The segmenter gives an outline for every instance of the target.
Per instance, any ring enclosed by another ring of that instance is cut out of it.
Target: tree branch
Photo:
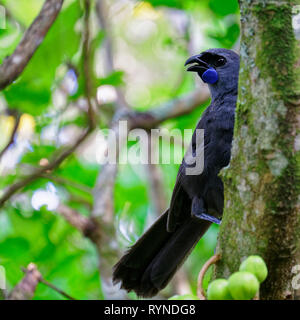
[[[106,56],[105,55],[106,61],[105,60],[106,71],[107,73],[111,73],[114,72],[113,49],[112,51],[112,40],[109,31],[108,25],[105,17],[107,16],[107,9],[104,0],[98,0],[96,3],[96,12],[98,21],[101,28],[105,33],[105,42],[104,44]]]
[[[57,292],[66,298],[70,300],[78,300],[74,298],[59,288],[47,281],[41,277],[40,279],[40,283],[41,283],[47,286],[53,290]]]
[[[105,33],[105,40],[104,44],[105,54],[105,61],[106,73],[109,74],[115,72],[114,62],[113,55],[113,43],[109,28],[109,26],[106,18],[108,14],[105,2],[104,0],[98,0],[96,4],[96,12],[99,24],[101,28]],[[116,104],[118,108],[129,108],[129,106],[126,101],[123,92],[118,88],[116,88],[117,98],[117,102]]]
[[[87,118],[88,116],[88,127],[78,139],[68,148],[61,152],[61,154],[55,158],[48,164],[42,167],[38,168],[31,174],[7,188],[4,193],[0,199],[0,208],[4,205],[7,200],[11,197],[18,191],[30,183],[51,171],[56,168],[79,147],[86,139],[90,134],[93,130],[95,126],[95,121],[92,109],[92,102],[91,104],[92,94],[90,84],[86,86],[86,90],[85,92],[88,105]],[[88,30],[84,32],[84,40],[83,57],[89,61],[85,63],[84,71],[86,80],[88,82],[91,76],[90,73],[89,46],[89,36],[90,32]],[[61,5],[63,1],[53,0],[47,0],[39,16],[36,20],[42,19],[43,20],[46,13],[50,14],[54,9],[51,10],[50,4],[55,5],[56,10],[60,9]],[[89,29],[89,12],[85,12],[85,28]],[[89,11],[90,7],[89,0],[85,0],[85,9]],[[36,26],[33,27],[35,31]],[[0,75],[1,73],[1,66],[0,68]],[[32,28],[31,26],[29,30]]]
[[[205,274],[210,266],[220,260],[220,255],[218,254],[213,256],[203,265],[203,266],[199,273],[198,277],[197,296],[198,296],[200,300],[205,300],[205,293],[203,289],[203,281]]]
[[[153,164],[152,165],[151,160],[152,154],[156,152],[158,145],[151,144],[151,138],[148,134],[148,156],[147,163],[145,166],[146,171],[149,183],[149,197],[153,205],[153,209],[157,218],[161,213],[165,211],[168,205],[166,191],[165,193],[165,188],[163,180],[163,174],[159,165]]]
[[[85,217],[75,210],[62,204],[60,204],[56,210],[60,215],[62,215],[67,222],[78,230],[85,236],[89,236],[95,228],[95,224],[89,218]]]
[[[90,194],[92,190],[91,188],[85,185],[72,180],[72,179],[63,178],[59,176],[55,175],[47,174],[42,174],[41,177],[42,178],[52,181],[59,184],[64,185],[67,187],[71,187],[77,189],[82,192]]]
[[[166,120],[174,118],[190,113],[202,104],[206,102],[209,98],[209,92],[207,87],[203,87],[202,91],[198,89],[191,93],[185,96],[168,101],[162,104],[152,108],[148,111],[142,112],[135,112],[129,115],[131,122],[131,128],[141,128],[150,129],[155,127]]]
[[[31,263],[30,263],[25,270],[25,275],[23,279],[19,282],[13,290],[8,297],[8,300],[31,300],[34,295],[37,286],[41,278],[41,274],[38,270],[35,264]]]
[[[90,50],[90,15],[91,7],[90,0],[84,0],[84,7],[85,11],[84,20],[84,25],[83,46],[83,50],[82,54],[84,74],[85,80],[85,95],[87,99],[88,107],[88,116],[90,124],[90,127],[95,127],[95,121],[92,103],[93,90],[92,75],[92,70]]]
[[[25,274],[24,278],[20,281],[10,294],[6,300],[27,300],[31,299],[34,295],[38,283],[42,283],[62,295],[68,299],[73,300],[77,300],[72,297],[63,291],[47,281],[43,279],[42,275],[34,263],[30,263],[26,268],[22,268],[22,270]]]
[[[146,112],[139,112],[125,111],[120,108],[114,118],[113,130],[118,138],[119,139],[124,140],[125,137],[118,137],[118,120],[128,120],[128,129],[139,128],[151,129],[166,120],[186,114],[192,111],[207,100],[208,96],[206,91],[198,92],[196,91],[184,97],[172,100],[161,105]],[[79,138],[74,144],[60,154],[60,155],[47,165],[38,169],[30,175],[12,185],[5,190],[4,193],[0,199],[0,209],[8,199],[18,191],[36,179],[59,166],[68,156],[74,152],[89,135],[93,129],[89,127]],[[104,184],[106,190],[100,197],[94,196],[96,202],[93,212],[110,212],[110,210],[95,209],[100,207],[100,202],[103,209],[102,204],[106,202],[103,198],[111,199],[112,193],[109,189],[114,185],[113,181],[106,184],[103,177],[110,177],[108,181],[113,180],[117,171],[117,167],[114,163],[113,165],[109,165],[102,169],[97,181],[100,186],[95,188],[94,193],[98,194],[97,189],[103,190],[101,184]]]
[[[46,0],[39,14],[25,33],[21,41],[17,47],[12,55],[5,59],[3,63],[0,67],[0,90],[2,90],[18,78],[18,77],[23,71],[39,46],[42,42],[48,31],[54,22],[57,16],[61,9],[64,0]]]

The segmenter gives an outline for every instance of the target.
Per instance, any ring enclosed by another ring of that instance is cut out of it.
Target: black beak
[[[204,61],[200,58],[204,55],[202,54],[198,54],[200,55],[195,55],[191,57],[185,62],[185,66],[190,64],[194,64],[188,68],[187,71],[195,72],[199,72],[198,73],[200,76],[201,77],[204,72],[209,69],[209,65]]]

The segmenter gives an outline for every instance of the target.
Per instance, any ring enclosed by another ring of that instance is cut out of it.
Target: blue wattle
[[[203,81],[207,83],[212,84],[216,83],[218,80],[218,74],[214,68],[209,68],[209,69],[205,71],[202,75],[202,77]]]

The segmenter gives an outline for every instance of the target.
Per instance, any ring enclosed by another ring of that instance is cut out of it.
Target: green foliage
[[[101,77],[98,81],[98,85],[106,85],[119,86],[124,83],[123,79],[124,73],[123,71],[115,71],[106,77],[102,78]]]
[[[19,29],[15,27],[15,25],[10,21],[6,21],[6,29],[0,29],[0,48],[1,46],[0,55],[0,63],[2,63],[6,56],[10,55],[20,40],[21,38],[21,33]]]
[[[46,36],[42,45],[37,51],[24,71],[21,77],[14,84],[10,86],[4,91],[4,95],[10,107],[17,107],[21,111],[36,115],[41,114],[51,103],[51,90],[54,83],[57,67],[61,64],[70,60],[78,50],[80,35],[75,29],[75,25],[81,15],[81,9],[78,1],[71,4],[63,10],[55,22],[47,36]]]
[[[230,14],[234,14],[237,13],[238,9],[238,1],[234,0],[228,0],[224,2],[223,0],[211,0],[209,1],[208,1],[210,9],[215,13],[221,16],[225,16]]]

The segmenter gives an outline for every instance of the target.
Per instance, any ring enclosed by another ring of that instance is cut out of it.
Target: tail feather
[[[129,250],[114,267],[113,279],[115,283],[121,281],[122,283],[121,287],[129,291],[134,290],[138,296],[151,297],[155,295],[168,284],[178,268],[182,265],[185,260],[198,241],[203,235],[211,224],[210,222],[204,220],[198,221],[192,218],[188,219],[172,233],[168,232],[166,227],[167,223],[168,210],[159,218]]]

